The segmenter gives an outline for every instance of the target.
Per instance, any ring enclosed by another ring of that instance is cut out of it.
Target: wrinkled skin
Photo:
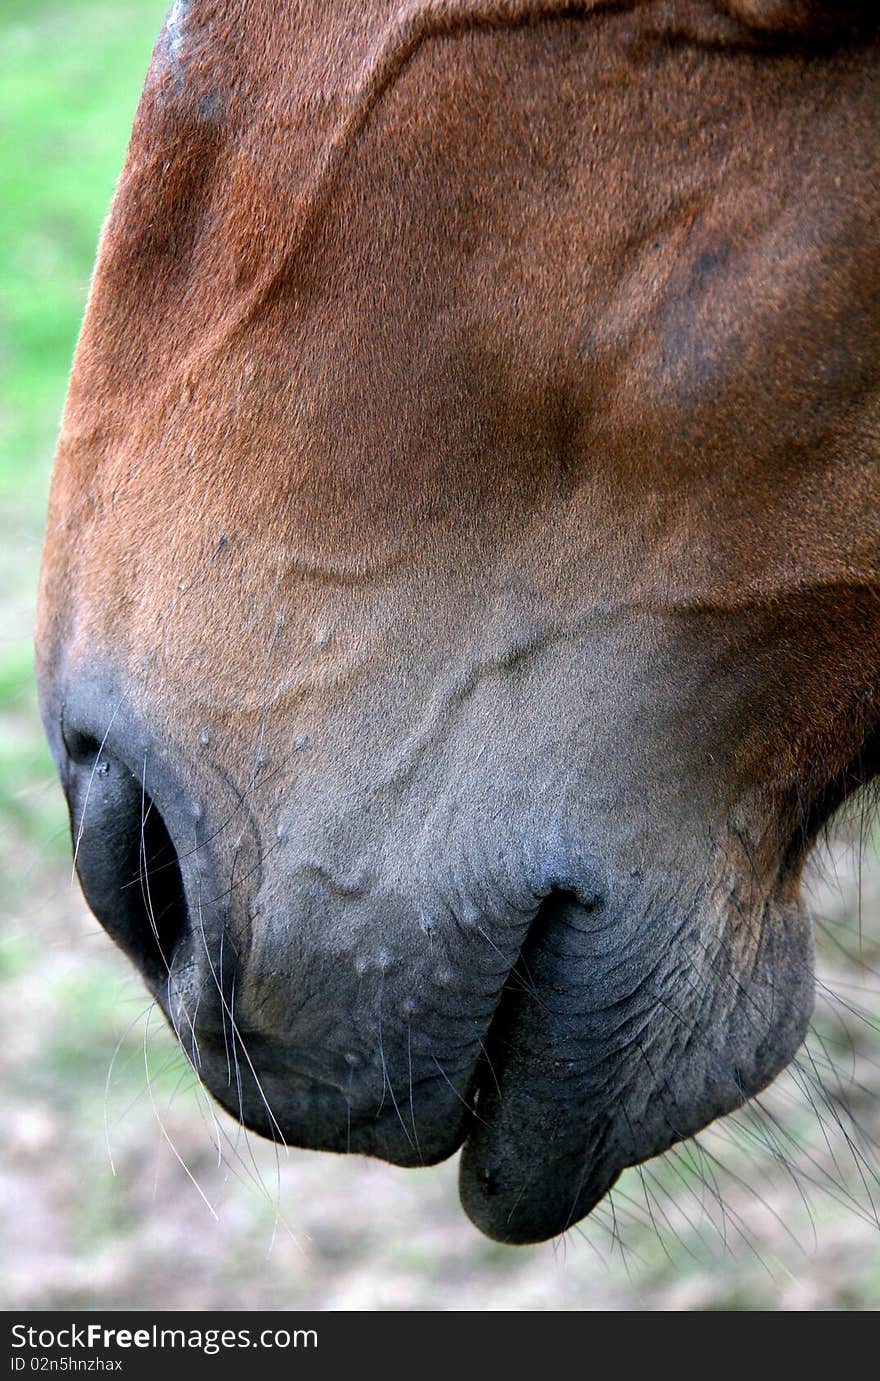
[[[739,1105],[791,1059],[805,1033],[812,1002],[811,936],[798,889],[804,854],[828,814],[875,772],[880,658],[880,44],[868,7],[761,0],[559,5],[547,0],[288,5],[198,0],[175,6],[154,56],[100,253],[64,412],[46,540],[38,638],[43,715],[69,798],[78,872],[94,911],[142,970],[212,1093],[252,1128],[299,1146],[367,1152],[404,1165],[430,1164],[460,1147],[462,1203],[483,1231],[508,1242],[545,1239],[587,1214],[621,1172]]]

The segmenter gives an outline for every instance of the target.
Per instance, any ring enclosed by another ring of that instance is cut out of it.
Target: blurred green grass
[[[37,514],[44,503],[47,476],[65,381],[85,302],[98,234],[120,169],[135,105],[165,6],[164,0],[72,0],[68,3],[5,0],[0,41],[0,278],[4,286],[0,316],[0,499]]]

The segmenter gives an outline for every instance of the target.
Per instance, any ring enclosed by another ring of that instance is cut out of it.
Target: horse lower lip
[[[552,954],[558,941],[546,942],[560,930],[576,934],[578,921],[587,932],[590,910],[568,893],[553,893],[541,906],[496,1011],[487,1037],[479,1077],[476,1117],[463,1147],[459,1179],[460,1197],[469,1216],[486,1235],[506,1243],[540,1242],[560,1233],[595,1207],[616,1178],[617,1170],[607,1171],[590,1152],[588,1132],[581,1143],[576,1108],[567,1105],[565,1050],[573,1038],[568,986],[541,959],[542,946]],[[573,1134],[579,1145],[581,1164],[576,1175],[556,1173],[552,1194],[547,1193],[545,1164],[553,1162],[554,1147]],[[513,1105],[522,1107],[521,1119],[509,1115]]]
[[[346,1079],[328,1078],[326,1070],[315,1060],[311,1067],[301,1054],[270,1040],[257,1031],[240,1026],[229,1017],[224,1026],[197,1027],[195,1034],[202,1062],[214,1070],[219,1069],[222,1077],[230,1072],[235,1083],[235,1065],[247,1073],[251,1071],[256,1078],[280,1078],[303,1090],[309,1090],[318,1095],[329,1093],[345,1097],[347,1090]]]
[[[485,1053],[468,1081],[466,1070],[454,1083],[434,1067],[412,1074],[390,1075],[397,1093],[380,1092],[375,1068],[347,1062],[338,1050],[332,1057],[325,1046],[311,1057],[301,1041],[268,1035],[246,1017],[234,1020],[229,998],[222,998],[215,980],[202,974],[206,989],[196,1001],[182,992],[180,1011],[169,1015],[205,1084],[231,1114],[259,1133],[295,1146],[367,1152],[399,1164],[429,1164],[453,1154],[469,1138],[485,1139],[489,1119],[485,1096],[497,1077],[506,1079],[503,1026],[510,1010],[522,1000],[536,1001],[538,1013],[542,998],[519,980],[515,966],[482,1044]],[[560,903],[555,893],[532,924],[532,929],[545,926]],[[186,1008],[198,1013],[195,1030],[191,1031]]]
[[[448,1158],[460,1147],[467,1130],[467,1117],[447,1117],[430,1130],[421,1127],[422,1135],[412,1135],[411,1125],[402,1119],[400,1105],[388,1099],[380,1109],[375,1099],[353,1094],[342,1086],[286,1067],[279,1079],[240,1054],[235,1065],[230,1049],[229,1062],[222,1047],[203,1052],[199,1073],[215,1098],[237,1120],[260,1135],[295,1148],[367,1154],[407,1168],[433,1164]],[[285,1106],[277,1095],[283,1090]],[[259,1083],[253,1073],[259,1067]]]

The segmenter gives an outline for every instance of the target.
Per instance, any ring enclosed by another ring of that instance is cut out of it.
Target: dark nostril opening
[[[136,774],[97,740],[79,733],[64,735],[68,758],[65,785],[69,805],[75,865],[87,902],[102,925],[142,971],[153,989],[166,982],[174,951],[187,926],[187,908],[178,855],[158,807],[145,790],[143,775]]]

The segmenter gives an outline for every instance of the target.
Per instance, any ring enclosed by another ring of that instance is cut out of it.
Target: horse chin
[[[791,1061],[805,1037],[813,1008],[814,986],[811,928],[798,903],[776,903],[768,912],[763,944],[734,970],[731,949],[724,943],[715,946],[712,961],[701,974],[692,960],[710,928],[707,915],[674,946],[654,939],[650,961],[645,950],[631,962],[597,968],[575,989],[572,976],[584,971],[586,920],[567,899],[530,934],[522,970],[530,975],[531,989],[506,993],[492,1026],[471,1129],[460,1162],[460,1189],[463,1206],[477,1227],[494,1239],[514,1243],[538,1242],[561,1234],[593,1210],[626,1168],[641,1163],[698,1132],[763,1089]]]

